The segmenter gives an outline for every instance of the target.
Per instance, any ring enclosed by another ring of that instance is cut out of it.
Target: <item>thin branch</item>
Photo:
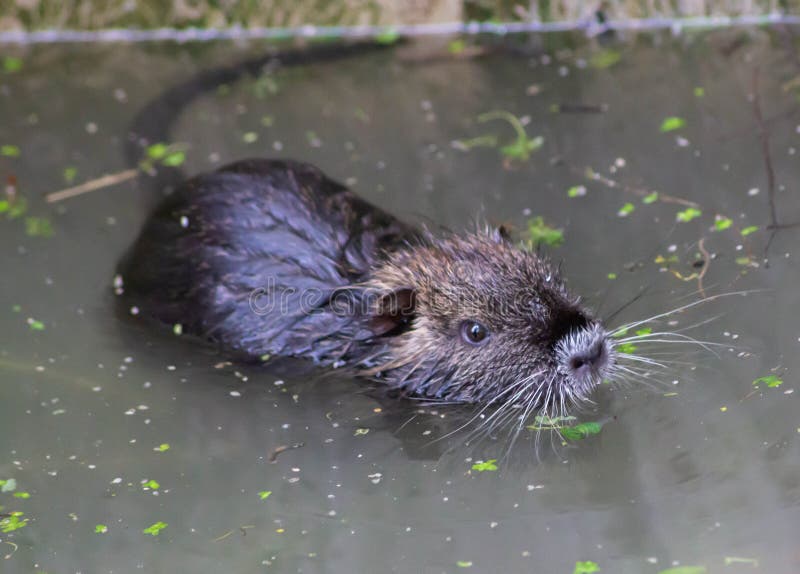
[[[769,131],[764,120],[761,108],[759,86],[760,67],[756,66],[753,71],[752,86],[752,104],[761,146],[761,151],[767,178],[767,190],[770,214],[770,224],[766,227],[770,231],[770,235],[764,250],[764,257],[766,260],[769,249],[775,237],[779,230],[785,227],[778,220],[775,196],[775,175],[769,143]]]
[[[129,169],[113,174],[108,174],[73,187],[50,193],[45,196],[48,203],[53,203],[124,182],[135,178],[139,174],[139,169]]]
[[[682,205],[689,207],[699,207],[698,203],[679,197],[661,193],[654,190],[640,187],[636,187],[627,185],[612,179],[596,171],[592,167],[587,167],[583,170],[567,163],[565,160],[561,159],[574,173],[579,174],[592,181],[596,181],[601,183],[610,189],[614,189],[633,194],[641,198],[646,197],[654,193],[658,193],[658,200],[665,203],[670,203]]]
[[[703,257],[703,265],[697,276],[698,289],[703,299],[707,298],[704,287],[703,281],[709,266],[711,258],[709,253],[705,247],[705,236],[698,241],[698,249]]]

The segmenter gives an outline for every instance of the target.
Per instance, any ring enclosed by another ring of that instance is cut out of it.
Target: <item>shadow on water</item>
[[[0,495],[1,512],[21,511],[30,522],[2,537],[3,572],[457,572],[571,572],[577,560],[592,560],[611,573],[657,573],[675,564],[704,566],[709,571],[795,573],[800,475],[796,384],[798,291],[797,230],[787,228],[771,238],[772,204],[779,224],[798,220],[797,41],[781,29],[758,28],[683,35],[648,34],[606,44],[573,35],[506,38],[474,53],[439,42],[416,43],[333,63],[293,67],[241,78],[192,100],[172,124],[168,143],[183,144],[186,174],[199,172],[233,159],[257,155],[294,157],[312,162],[374,203],[400,216],[464,230],[478,217],[511,223],[523,237],[537,216],[563,233],[563,244],[544,249],[562,264],[571,287],[608,314],[648,289],[615,319],[617,325],[658,314],[707,294],[764,289],[745,298],[722,298],[665,319],[662,326],[675,330],[699,323],[691,336],[725,345],[717,351],[661,356],[674,347],[637,350],[677,361],[652,383],[603,388],[580,420],[605,422],[599,435],[552,448],[543,433],[536,457],[535,432],[525,429],[508,458],[504,433],[466,444],[463,432],[436,442],[470,418],[472,409],[389,400],[378,387],[287,360],[256,367],[228,364],[211,349],[118,319],[111,290],[114,268],[153,205],[155,180],[131,181],[48,207],[43,194],[127,168],[128,128],[145,103],[200,71],[262,54],[259,45],[37,46],[20,53],[21,69],[0,72],[0,147],[0,176],[29,201],[27,214],[0,220],[3,274],[0,304],[0,480],[15,479]],[[529,141],[541,135],[542,146],[526,159],[502,151],[519,135],[507,121],[478,122],[478,117],[501,109],[519,120]],[[167,525],[155,537],[142,531],[159,521]]]

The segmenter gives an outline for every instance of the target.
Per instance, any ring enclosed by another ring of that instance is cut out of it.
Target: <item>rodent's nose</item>
[[[590,374],[592,371],[597,372],[605,366],[608,360],[608,356],[605,343],[602,338],[593,342],[584,349],[579,349],[570,356],[568,360],[568,365],[576,376],[584,376]]]

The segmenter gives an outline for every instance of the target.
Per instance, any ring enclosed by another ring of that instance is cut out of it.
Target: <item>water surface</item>
[[[142,106],[170,86],[216,64],[234,62],[264,49],[258,44],[44,46],[10,54],[23,62],[19,71],[0,73],[0,146],[0,176],[29,201],[26,216],[0,220],[0,480],[14,479],[16,490],[0,494],[3,511],[23,511],[28,525],[2,536],[3,572],[504,572],[571,573],[577,561],[593,561],[605,572],[654,574],[678,564],[705,567],[708,572],[800,572],[800,423],[796,374],[800,369],[798,229],[781,230],[769,245],[770,197],[763,141],[768,145],[779,222],[799,221],[797,44],[781,30],[752,29],[682,36],[646,35],[605,43],[560,35],[508,39],[482,57],[467,58],[440,41],[242,80],[199,97],[176,121],[171,141],[186,144],[185,171],[193,173],[248,155],[283,156],[310,161],[378,205],[404,218],[465,230],[479,221],[512,223],[523,238],[534,216],[563,231],[564,243],[543,249],[560,262],[572,288],[606,316],[644,290],[644,295],[614,318],[614,325],[658,314],[708,295],[747,290],[758,292],[711,301],[673,317],[675,330],[714,318],[687,333],[721,345],[712,352],[684,346],[666,371],[641,384],[603,389],[583,419],[606,422],[599,436],[565,446],[525,430],[510,454],[504,433],[466,446],[462,435],[433,443],[472,411],[387,402],[362,382],[293,363],[255,369],[226,364],[212,351],[119,318],[112,289],[115,264],[134,237],[159,193],[145,177],[50,206],[43,194],[128,167],[123,150],[131,120]],[[530,138],[541,136],[544,144],[525,161],[505,158],[498,147],[515,140],[510,124],[476,119],[494,109],[520,117]],[[465,148],[464,141],[495,135],[499,146]],[[25,217],[48,218],[54,235],[43,238],[37,227]],[[498,471],[471,470],[477,461],[497,458]],[[670,116],[685,120],[679,130],[660,131]],[[754,386],[753,381],[770,374],[783,384]],[[156,537],[142,531],[159,521],[168,524]],[[710,261],[698,284],[704,250]],[[605,179],[586,179],[587,167]]]

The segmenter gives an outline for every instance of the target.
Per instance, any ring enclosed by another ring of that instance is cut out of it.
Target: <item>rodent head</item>
[[[439,237],[393,253],[372,275],[368,285],[379,293],[371,311],[373,330],[387,342],[386,351],[375,360],[374,372],[379,373],[389,384],[410,394],[438,400],[466,402],[518,402],[525,405],[544,407],[582,401],[614,365],[614,348],[604,328],[567,290],[557,270],[535,253],[518,248],[496,234]]]

